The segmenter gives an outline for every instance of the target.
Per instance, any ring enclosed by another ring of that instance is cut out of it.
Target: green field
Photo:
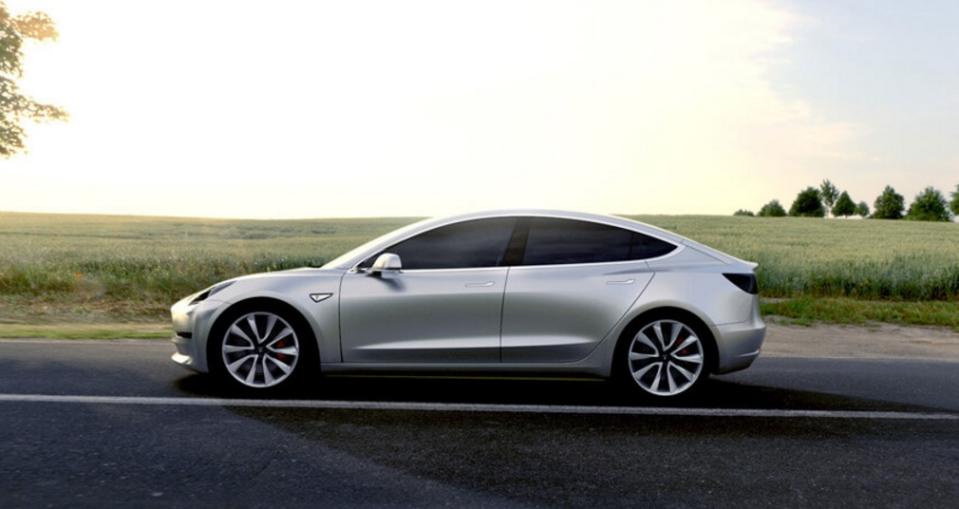
[[[163,323],[170,303],[217,281],[242,274],[304,266],[317,266],[363,241],[415,220],[410,218],[285,220],[270,221],[0,213],[0,335],[30,335],[30,325]],[[882,321],[949,326],[959,330],[959,224],[900,221],[702,216],[637,216],[640,220],[671,230],[734,255],[760,263],[759,275],[763,296],[770,299],[763,310],[805,323],[817,320],[851,323]]]

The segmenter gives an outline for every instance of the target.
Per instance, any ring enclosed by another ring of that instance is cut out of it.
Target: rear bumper
[[[716,326],[718,332],[717,341],[719,360],[716,373],[726,373],[747,368],[759,356],[766,332],[766,325],[757,314],[754,319],[746,322]]]

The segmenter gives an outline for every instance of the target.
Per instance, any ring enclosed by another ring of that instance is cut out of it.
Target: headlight
[[[190,302],[190,305],[193,305],[203,301],[215,294],[226,288],[234,283],[234,281],[228,281],[219,283],[210,287],[196,295]]]

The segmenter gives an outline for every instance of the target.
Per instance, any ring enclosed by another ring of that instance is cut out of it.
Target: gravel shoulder
[[[763,349],[763,356],[812,357],[916,359],[954,361],[959,361],[959,334],[950,329],[882,324],[866,327],[822,324],[805,327],[769,323],[766,340]]]

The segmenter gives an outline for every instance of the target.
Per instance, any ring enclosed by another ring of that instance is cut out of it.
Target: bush
[[[755,214],[751,211],[744,209],[740,209],[736,211],[735,211],[733,215],[736,216],[744,216],[753,217]]]
[[[875,210],[872,217],[880,219],[901,219],[903,216],[904,204],[904,200],[903,196],[897,193],[892,187],[887,185],[879,197],[877,197],[874,203]]]
[[[846,191],[843,191],[840,195],[834,206],[832,208],[832,215],[836,217],[847,217],[856,213],[857,206],[852,200]]]
[[[951,221],[946,199],[938,190],[930,186],[918,194],[909,208],[906,218],[910,220],[927,221]]]
[[[763,217],[783,217],[787,215],[785,210],[778,200],[774,199],[761,207],[758,213],[758,216]]]
[[[797,217],[825,217],[825,210],[822,203],[820,195],[820,191],[815,188],[810,186],[800,192],[790,208],[789,215]]]

